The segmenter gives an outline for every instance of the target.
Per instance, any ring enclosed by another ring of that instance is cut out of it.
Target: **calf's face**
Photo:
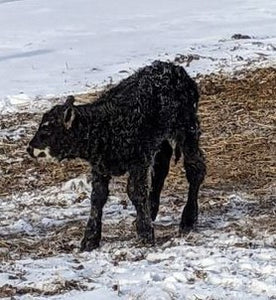
[[[72,139],[73,133],[72,128],[73,122],[75,118],[75,113],[73,103],[75,97],[69,96],[66,101],[64,105],[57,105],[43,115],[42,120],[40,124],[38,129],[33,138],[29,143],[27,150],[30,155],[34,158],[41,158],[49,160],[61,160],[68,157],[72,154],[73,147],[72,146]]]

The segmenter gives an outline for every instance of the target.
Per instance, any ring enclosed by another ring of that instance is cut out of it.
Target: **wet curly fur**
[[[198,144],[200,132],[197,111],[199,97],[196,84],[187,74],[183,68],[169,63],[157,61],[151,65],[142,68],[135,73],[104,93],[94,103],[75,106],[73,97],[69,96],[65,104],[55,106],[43,116],[39,129],[30,143],[28,150],[32,156],[50,156],[59,159],[80,157],[88,161],[92,166],[92,179],[91,212],[80,249],[89,251],[99,246],[101,235],[101,226],[102,210],[109,193],[108,184],[112,176],[118,176],[129,173],[127,192],[137,211],[136,227],[139,239],[144,242],[150,244],[154,242],[154,233],[152,222],[157,216],[161,191],[168,172],[174,145],[177,160],[183,155],[187,179],[189,183],[188,199],[183,211],[180,226],[181,232],[191,229],[197,219],[198,211],[198,205],[197,200],[199,187],[205,176],[205,166],[203,156]]]

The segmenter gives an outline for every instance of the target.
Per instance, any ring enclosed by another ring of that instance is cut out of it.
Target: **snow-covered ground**
[[[77,249],[79,241],[72,236],[73,250],[68,254],[64,253],[39,259],[30,257],[18,259],[15,253],[12,260],[3,263],[0,269],[0,286],[8,285],[33,289],[34,296],[23,296],[19,299],[49,299],[43,296],[35,297],[35,289],[49,293],[61,286],[65,287],[67,282],[76,283],[73,290],[65,294],[52,296],[51,299],[164,299],[276,299],[276,261],[275,236],[253,228],[255,222],[260,222],[264,216],[251,217],[250,211],[258,204],[252,200],[244,200],[245,195],[238,195],[229,193],[218,214],[211,209],[208,213],[201,215],[197,232],[190,233],[185,239],[174,236],[163,242],[159,241],[155,247],[147,248],[136,245],[134,236],[126,241],[120,235],[111,242],[102,242],[102,247],[90,253],[79,253]],[[86,219],[89,206],[90,187],[84,178],[80,177],[62,184],[60,188],[55,188],[15,195],[1,203],[1,210],[6,217],[1,223],[1,236],[17,235],[20,242],[20,233],[24,235],[23,240],[36,236],[38,240],[42,237],[53,234],[66,224]],[[124,208],[119,197],[112,196],[109,200],[104,212],[104,235],[116,235],[112,230],[122,223],[125,229],[122,234],[129,234],[133,229],[132,223],[135,216],[134,208],[130,204]],[[169,198],[163,198],[161,206],[161,213],[154,225],[162,228],[156,233],[160,236],[166,226],[171,226],[177,231],[182,204],[174,212]],[[253,238],[238,234],[237,226],[248,228],[252,226]],[[81,193],[87,194],[83,201],[76,203],[75,201]],[[79,226],[75,223],[70,230],[78,230]],[[216,203],[210,202],[215,209]]]
[[[129,203],[126,208],[122,201],[123,195],[112,195],[104,211],[104,239],[101,248],[90,253],[78,253],[80,237],[89,211],[90,185],[81,177],[40,191],[35,189],[25,192],[15,191],[10,195],[0,197],[0,256],[10,258],[2,260],[0,267],[0,297],[13,288],[22,289],[13,299],[156,299],[276,299],[276,264],[275,235],[259,226],[266,218],[266,214],[254,215],[254,209],[259,203],[247,195],[225,192],[220,209],[216,209],[217,203],[210,198],[208,204],[209,210],[201,214],[197,231],[183,238],[176,236],[182,205],[175,206],[172,198],[163,197],[160,215],[155,223],[157,230],[157,243],[155,247],[145,248],[136,244],[134,227],[135,211]],[[0,114],[27,111],[31,113],[46,110],[52,104],[47,99],[70,93],[80,93],[125,77],[139,67],[158,59],[176,60],[184,65],[191,75],[222,70],[231,72],[237,69],[265,65],[276,66],[276,0],[195,0],[191,1],[169,0],[136,1],[120,0],[115,1],[75,0],[0,0]],[[18,142],[28,127],[36,126],[31,120],[14,129],[0,124],[0,141]],[[63,234],[72,234],[71,250],[57,252],[56,244]],[[39,241],[53,243],[53,253],[43,254],[39,246]],[[233,34],[250,35],[250,39],[232,39]],[[163,238],[168,227],[173,236]],[[63,290],[64,294],[59,293],[54,290]],[[9,245],[11,239],[16,245]],[[5,156],[0,151],[0,159]],[[9,253],[9,246],[14,250]],[[19,248],[24,245],[24,251]]]
[[[88,0],[44,1],[32,0],[14,1],[0,0],[0,111],[9,103],[25,103],[38,96],[45,96],[84,91],[96,85],[102,85],[126,76],[135,69],[157,59],[174,59],[177,54],[186,55],[194,55],[195,59],[186,68],[191,75],[209,72],[223,68],[230,71],[237,67],[275,62],[276,52],[276,2],[272,0],[214,0],[210,1],[198,0],[190,1],[168,0],[136,1],[120,0],[116,1],[104,0],[98,1]],[[231,39],[231,36],[238,33],[249,35],[253,39]],[[20,97],[13,96],[24,93]]]

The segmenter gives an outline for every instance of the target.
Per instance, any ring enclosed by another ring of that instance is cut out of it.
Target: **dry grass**
[[[200,88],[202,96],[201,100],[200,111],[203,132],[202,141],[202,145],[206,153],[208,168],[208,176],[206,182],[208,184],[221,183],[219,184],[246,185],[256,191],[266,193],[275,180],[276,169],[275,150],[276,134],[275,136],[276,106],[276,69],[272,68],[268,68],[247,72],[245,71],[230,78],[224,75],[211,75],[200,78]]]
[[[41,295],[46,296],[51,296],[58,295],[69,292],[69,291],[74,290],[83,291],[87,290],[86,286],[81,284],[80,282],[72,280],[63,280],[65,281],[54,282],[55,286],[51,287],[47,290],[48,289],[42,289],[31,287],[26,286],[24,287],[13,286],[9,284],[6,284],[0,287],[0,298],[6,298],[15,299],[14,296],[22,296],[28,294],[28,295],[37,296]],[[15,276],[14,279],[22,279],[22,278]]]

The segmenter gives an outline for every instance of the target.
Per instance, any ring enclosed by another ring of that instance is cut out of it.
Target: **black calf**
[[[92,181],[91,210],[90,215],[80,249],[88,251],[98,247],[101,239],[101,228],[102,210],[107,200],[109,191],[108,184],[111,177],[129,173],[127,192],[137,211],[137,218],[136,222],[138,237],[144,242],[152,244],[154,240],[154,232],[152,222],[157,216],[162,188],[169,169],[169,165],[173,150],[170,142],[176,144],[175,152],[178,159],[183,155],[186,172],[189,185],[188,200],[183,212],[180,227],[180,231],[190,230],[197,219],[198,211],[197,197],[200,185],[205,175],[205,164],[199,145],[199,124],[197,120],[198,93],[195,82],[190,78],[182,67],[168,63],[157,61],[151,65],[141,69],[106,92],[94,103],[78,106],[74,106],[74,98],[70,95],[64,105],[57,105],[43,115],[42,121],[36,134],[29,144],[28,151],[32,157],[53,158],[59,160],[79,157],[88,161],[92,167]]]

